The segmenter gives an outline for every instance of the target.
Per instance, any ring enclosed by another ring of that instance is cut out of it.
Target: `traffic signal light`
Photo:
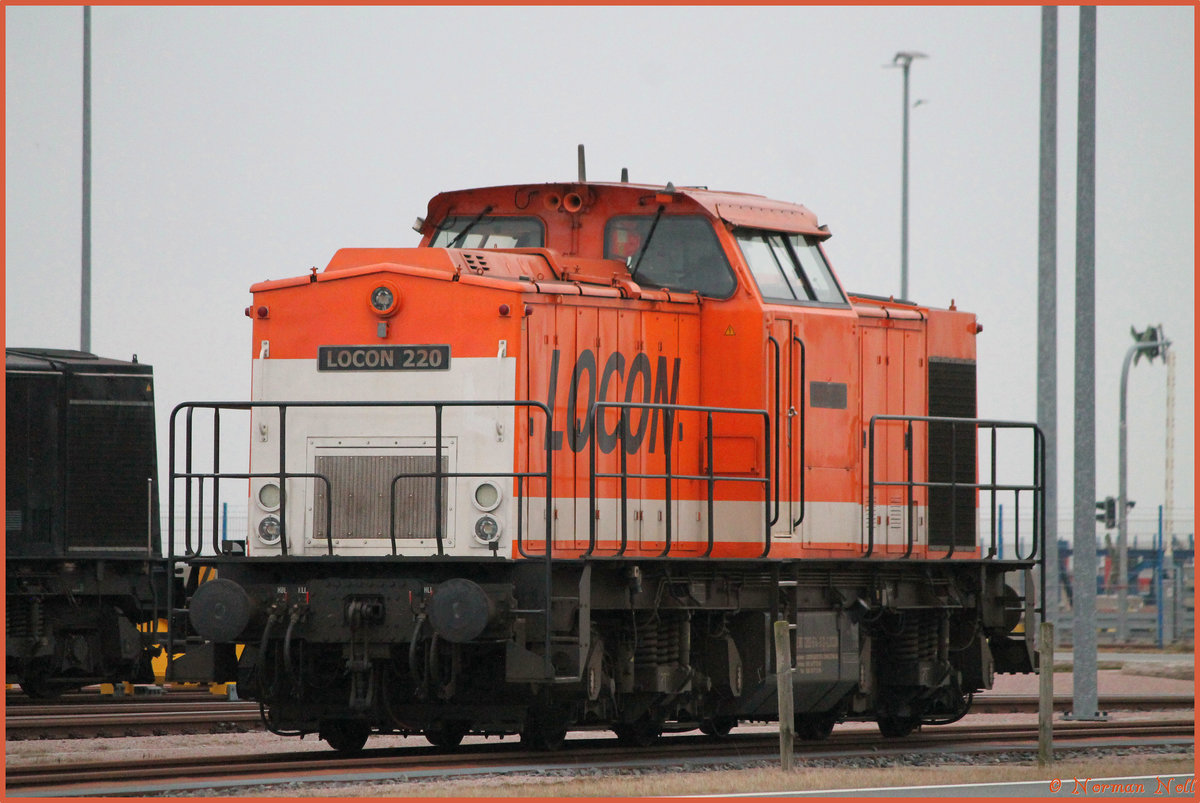
[[[1096,502],[1096,508],[1103,512],[1096,514],[1097,521],[1103,521],[1106,529],[1112,529],[1116,527],[1117,521],[1116,513],[1117,501],[1114,497],[1108,496],[1104,500]]]

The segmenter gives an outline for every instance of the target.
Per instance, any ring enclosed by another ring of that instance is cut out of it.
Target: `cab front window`
[[[440,224],[429,247],[476,249],[534,248],[545,247],[545,229],[541,220],[535,217],[467,215],[446,217]]]
[[[603,257],[626,262],[635,282],[643,286],[685,292],[696,292],[703,296],[722,299],[730,297],[736,288],[736,280],[709,219],[693,215],[649,215],[614,217],[606,223]]]

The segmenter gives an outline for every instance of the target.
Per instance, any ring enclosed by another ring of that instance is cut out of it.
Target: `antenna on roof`
[[[584,144],[578,144],[578,179],[580,183],[586,183]]]

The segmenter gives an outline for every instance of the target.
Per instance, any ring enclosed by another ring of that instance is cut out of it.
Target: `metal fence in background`
[[[222,503],[219,514],[217,529],[221,537],[221,541],[243,541],[247,538],[248,516],[248,508],[246,504],[238,504]],[[161,530],[164,540],[170,532],[176,533],[176,554],[181,554],[183,547],[183,535],[187,530],[188,523],[182,515],[177,515],[173,523],[165,513],[161,518]],[[191,533],[212,532],[212,522],[209,511],[205,510],[203,520],[198,516],[192,516]]]

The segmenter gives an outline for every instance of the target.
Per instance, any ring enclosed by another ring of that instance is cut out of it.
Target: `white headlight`
[[[484,481],[475,486],[473,497],[473,502],[478,509],[484,512],[489,512],[496,509],[500,504],[502,497],[501,491],[497,484],[491,481]]]
[[[278,508],[280,503],[280,489],[278,485],[274,483],[267,483],[260,488],[258,494],[258,500],[260,505],[266,510],[274,510]]]

